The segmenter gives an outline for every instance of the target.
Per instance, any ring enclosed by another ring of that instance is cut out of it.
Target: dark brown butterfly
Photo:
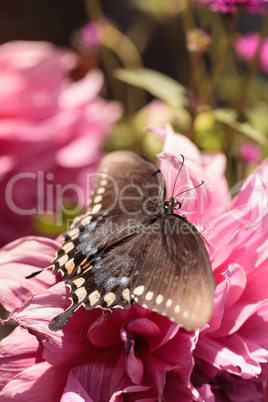
[[[213,308],[214,290],[214,280],[208,255],[203,241],[197,229],[183,217],[173,213],[176,206],[180,207],[180,203],[173,196],[166,202],[166,188],[164,178],[161,172],[155,165],[136,154],[124,151],[117,151],[107,154],[101,161],[92,197],[90,211],[77,222],[73,226],[64,236],[64,243],[53,262],[53,274],[61,272],[63,279],[71,292],[71,305],[61,314],[52,319],[49,325],[50,329],[54,331],[61,329],[79,307],[83,306],[88,310],[100,307],[109,309],[119,307],[127,309],[135,302],[144,307],[166,316],[188,330],[195,330],[202,327],[208,322]]]

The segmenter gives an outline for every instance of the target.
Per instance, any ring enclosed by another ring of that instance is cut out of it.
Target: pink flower
[[[61,331],[53,332],[48,329],[48,322],[69,305],[68,292],[62,282],[53,285],[42,283],[43,289],[36,289],[38,276],[29,280],[26,293],[10,306],[5,300],[16,300],[20,288],[26,289],[24,276],[47,265],[58,244],[51,240],[28,238],[12,243],[3,249],[0,261],[7,261],[11,268],[0,268],[0,278],[7,281],[0,293],[0,298],[4,298],[6,308],[12,311],[9,320],[13,319],[20,327],[28,330],[17,329],[0,343],[1,354],[0,361],[8,375],[3,379],[0,399],[24,401],[46,392],[44,400],[66,400],[121,401],[126,397],[129,401],[143,400],[154,401],[162,398],[168,401],[261,401],[267,385],[268,349],[268,255],[267,251],[268,203],[268,162],[264,162],[246,181],[233,200],[229,199],[224,173],[225,160],[222,155],[202,155],[186,137],[175,134],[169,126],[163,129],[152,129],[165,138],[164,149],[160,155],[161,167],[167,182],[168,198],[171,193],[181,160],[180,154],[185,155],[185,165],[175,187],[175,192],[196,185],[201,179],[205,181],[203,185],[178,197],[182,205],[182,211],[191,222],[198,224],[209,244],[208,249],[216,283],[214,311],[209,324],[194,334],[181,329],[166,318],[135,305],[128,311],[117,310],[110,314],[97,309],[89,312],[79,308]],[[14,351],[18,342],[18,333],[25,344],[24,349],[18,345],[18,354]],[[41,274],[54,279],[48,270]],[[191,215],[191,208],[196,208],[196,212]],[[37,345],[36,339],[41,344],[41,350]],[[204,208],[198,208],[202,202]]]
[[[208,249],[216,283],[214,312],[209,324],[201,330],[196,347],[194,351],[195,365],[192,376],[192,384],[199,389],[200,397],[209,400],[223,401],[227,399],[233,401],[259,401],[264,394],[267,384],[266,367],[268,360],[268,341],[266,336],[268,329],[268,258],[267,250],[268,204],[268,161],[264,162],[245,182],[236,197],[232,200],[228,197],[226,190],[222,185],[222,179],[219,174],[216,181],[206,172],[207,167],[202,163],[203,155],[198,154],[197,150],[186,138],[174,134],[168,126],[161,134],[166,136],[164,150],[177,154],[183,153],[192,157],[198,163],[190,163],[186,159],[185,169],[189,177],[194,166],[199,164],[199,169],[195,169],[206,183],[210,182],[214,186],[209,188],[212,197],[216,197],[218,201],[218,217],[213,214],[213,205],[206,202],[203,217],[204,227],[209,226],[210,230],[202,232],[210,245]],[[200,218],[200,214],[186,214],[187,218],[194,223]],[[200,196],[194,196],[192,204],[197,209]],[[182,208],[186,202],[185,211],[188,206],[187,199],[182,199]],[[224,198],[227,202],[220,202],[220,198]],[[214,155],[215,160],[221,155]],[[231,192],[237,192],[235,187]],[[174,169],[174,176],[178,170]],[[198,190],[202,191],[202,185]],[[212,209],[208,210],[210,204]]]
[[[241,143],[238,148],[238,152],[241,158],[245,164],[255,164],[260,162],[261,156],[261,150],[259,144],[247,143],[243,142],[245,143]]]
[[[244,60],[248,62],[252,60],[256,53],[260,42],[260,38],[259,34],[254,33],[246,35],[243,36],[241,35],[237,37],[234,43],[234,48],[237,54]],[[262,43],[260,51],[260,57],[259,62],[260,68],[264,73],[268,74],[268,38],[265,38]]]
[[[201,2],[206,3],[211,5],[211,10],[215,12],[227,13],[231,12],[235,12],[240,7],[252,13],[261,13],[265,12],[265,8],[266,6],[267,0],[200,0]]]
[[[0,245],[26,234],[34,233],[35,218],[44,214],[52,215],[56,213],[57,224],[61,224],[61,216],[64,198],[72,201],[74,212],[78,212],[86,204],[87,174],[95,171],[101,156],[102,145],[112,126],[120,114],[120,108],[117,103],[105,101],[97,96],[103,85],[103,74],[98,70],[93,71],[79,81],[74,82],[68,77],[76,62],[75,54],[44,42],[11,42],[0,46],[0,167],[0,187],[1,197],[0,201],[1,217]]]
[[[97,50],[99,49],[101,45],[102,35],[101,26],[96,23],[91,22],[86,25],[81,29],[79,34],[81,42],[81,46],[84,47],[88,48],[90,50]]]
[[[181,194],[179,198],[182,205],[180,210],[180,214],[185,214],[190,221],[197,226],[202,226],[207,223],[209,227],[212,219],[227,209],[228,205],[228,195],[229,191],[227,182],[224,173],[226,165],[226,159],[224,155],[219,153],[217,154],[200,153],[197,147],[188,139],[184,135],[175,134],[171,126],[167,125],[165,128],[151,127],[148,129],[164,140],[163,153],[159,155],[160,163],[160,168],[164,174],[166,180],[167,190],[167,198],[180,192],[198,185],[204,180],[204,185],[199,187],[195,190],[189,191]],[[172,195],[173,185],[178,173],[177,167],[174,167],[173,159],[168,157],[167,154],[174,155],[181,160],[181,153],[185,158],[184,168],[177,180],[174,193]]]

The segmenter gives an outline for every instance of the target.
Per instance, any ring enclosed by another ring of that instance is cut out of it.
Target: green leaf
[[[127,69],[119,69],[115,71],[115,76],[122,81],[138,87],[143,89],[147,91],[164,102],[173,107],[177,107],[186,106],[188,102],[185,88],[175,80],[161,73],[154,70],[143,68],[131,68]]]
[[[265,145],[267,142],[267,138],[259,131],[253,127],[247,122],[245,122],[241,123],[237,121],[238,116],[236,111],[235,110],[227,109],[217,109],[212,112],[214,116],[215,120],[225,124],[234,130],[248,137],[253,140],[262,145]]]

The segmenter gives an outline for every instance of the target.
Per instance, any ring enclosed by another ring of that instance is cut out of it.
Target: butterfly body
[[[164,177],[155,165],[135,154],[124,151],[116,151],[104,157],[100,165],[92,197],[92,204],[89,212],[76,223],[65,236],[65,241],[53,263],[53,274],[61,272],[63,279],[71,292],[71,306],[50,322],[50,329],[55,331],[61,328],[81,305],[90,310],[96,307],[109,308],[130,308],[134,301],[146,308],[159,312],[189,330],[194,330],[203,326],[209,319],[213,307],[214,281],[207,252],[203,241],[194,225],[181,216],[173,213],[182,206],[179,201],[173,197],[166,201],[166,191]]]

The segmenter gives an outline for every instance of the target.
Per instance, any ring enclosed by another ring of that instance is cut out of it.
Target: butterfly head
[[[181,208],[181,203],[174,197],[170,197],[169,200],[164,202],[164,208],[165,214],[169,215],[174,213],[174,210],[177,210]]]

